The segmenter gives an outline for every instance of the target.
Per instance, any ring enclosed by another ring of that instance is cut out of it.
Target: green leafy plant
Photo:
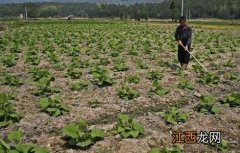
[[[99,107],[100,104],[98,100],[94,99],[92,101],[91,99],[88,103],[91,108],[95,108]]]
[[[204,84],[215,85],[213,84],[218,84],[220,80],[220,77],[218,76],[214,76],[213,74],[209,73],[205,73],[203,74],[202,74],[199,81]]]
[[[21,140],[23,136],[23,133],[20,131],[13,131],[8,134],[8,138],[5,140],[4,140],[0,138],[0,152],[3,153],[48,153],[48,150],[46,148],[29,143],[25,144],[21,143]]]
[[[162,149],[156,148],[158,147],[151,148],[151,150],[147,153],[182,153],[182,149],[178,146],[172,148],[164,147]]]
[[[4,74],[4,77],[2,81],[2,84],[12,86],[16,86],[17,87],[21,85],[22,85],[22,81],[20,80],[18,76],[13,75],[9,74]]]
[[[17,56],[16,58],[15,54],[8,54],[4,56],[2,60],[3,64],[7,66],[7,67],[11,67],[15,65],[16,65]]]
[[[240,76],[236,73],[227,73],[227,75],[225,76],[227,79],[232,81],[235,80],[239,82],[240,82]]]
[[[141,60],[137,60],[136,62],[137,66],[141,69],[148,69],[148,67],[146,63],[145,63]]]
[[[91,69],[91,73],[93,77],[93,82],[99,86],[101,87],[110,86],[114,83],[113,82],[112,78],[110,78],[107,72],[107,70],[103,69],[99,68],[101,67],[95,66]]]
[[[14,108],[13,107],[12,103],[9,101],[12,100],[12,97],[9,95],[5,93],[0,93],[0,128],[8,126],[10,124],[15,123],[13,122],[18,122],[22,117],[22,115],[20,113],[16,112]]]
[[[72,79],[79,79],[82,74],[82,73],[79,69],[75,68],[69,68],[67,71],[67,72],[66,76],[71,78]]]
[[[214,96],[210,95],[206,96],[201,96],[200,98],[200,102],[196,107],[197,111],[201,112],[202,113],[209,113],[207,112],[211,113],[216,114],[220,112],[220,109],[216,106],[215,105],[216,100]]]
[[[209,144],[214,148],[215,148],[219,151],[227,151],[229,148],[229,144],[227,140],[223,139],[222,139],[220,144],[214,143]]]
[[[226,63],[223,64],[224,67],[228,67],[232,68],[236,67],[236,66],[232,60],[233,59],[229,59]]]
[[[54,93],[58,93],[61,91],[57,88],[54,88],[50,86],[50,84],[53,79],[51,76],[46,76],[48,77],[44,77],[40,79],[36,82],[34,83],[36,87],[34,91],[32,91],[33,94],[37,96],[44,95],[50,95]]]
[[[50,72],[46,69],[34,67],[28,72],[31,74],[34,81],[37,81],[44,77],[52,78],[49,80],[54,81],[54,77],[53,77],[51,73],[50,75]]]
[[[139,92],[135,90],[131,89],[128,87],[123,87],[118,91],[117,95],[122,99],[127,100],[131,100],[140,96]]]
[[[138,122],[132,120],[134,119],[132,119],[128,116],[124,114],[119,114],[117,118],[118,118],[117,121],[116,127],[110,132],[113,134],[120,134],[122,138],[137,138],[139,136],[144,134],[144,127]]]
[[[72,146],[76,146],[80,148],[81,149],[86,149],[93,145],[98,141],[104,139],[105,134],[103,130],[95,128],[94,128],[90,130],[87,128],[87,124],[86,121],[82,120],[80,120],[79,123],[71,123],[65,126],[64,127],[62,130],[67,139],[67,143]]]
[[[50,115],[54,117],[57,117],[68,112],[69,112],[69,107],[68,109],[67,105],[63,104],[61,98],[58,96],[51,96],[53,97],[45,98],[41,98],[39,102],[39,106],[42,111],[46,112]]]
[[[192,90],[195,88],[193,86],[189,81],[185,80],[182,79],[182,81],[181,79],[177,85],[178,88],[183,89],[187,89]]]
[[[150,80],[158,80],[163,78],[163,75],[158,71],[152,71],[148,73],[147,74],[146,78]]]
[[[140,77],[137,75],[131,75],[125,78],[125,82],[131,83],[135,83],[136,84],[140,82]]]
[[[152,86],[150,92],[156,93],[158,96],[163,96],[169,93],[169,90],[164,88],[159,84],[157,80],[154,80],[152,84]]]
[[[230,107],[228,106],[233,107],[235,107],[240,106],[240,93],[234,92],[236,93],[232,93],[228,95],[222,99],[221,98],[221,103],[224,104],[224,105]]]
[[[71,90],[75,90],[79,91],[83,89],[88,87],[89,83],[87,81],[83,80],[79,81],[75,83],[73,83],[69,86],[72,86],[70,88]]]
[[[123,71],[127,71],[128,69],[128,67],[124,64],[126,63],[120,62],[119,62],[115,64],[113,68],[113,71],[118,72]]]
[[[165,112],[161,112],[160,116],[164,118],[165,122],[169,124],[169,123],[172,124],[180,122],[184,122],[183,123],[187,121],[189,117],[189,114],[185,112],[183,112],[177,111],[179,110],[175,107],[171,107],[168,111],[164,113]]]

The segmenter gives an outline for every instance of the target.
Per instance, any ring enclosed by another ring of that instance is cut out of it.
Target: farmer
[[[191,27],[189,27],[184,16],[181,16],[179,20],[180,25],[176,28],[175,37],[176,42],[177,40],[178,48],[178,61],[180,62],[181,68],[181,69],[186,70],[190,59],[190,55],[188,51],[190,51],[191,45],[192,30]]]

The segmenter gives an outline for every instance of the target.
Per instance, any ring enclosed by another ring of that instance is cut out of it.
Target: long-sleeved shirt
[[[188,26],[183,26],[185,27],[179,26],[176,28],[175,36],[175,40],[177,41],[180,40],[182,41],[184,45],[190,45],[192,42],[192,28]]]

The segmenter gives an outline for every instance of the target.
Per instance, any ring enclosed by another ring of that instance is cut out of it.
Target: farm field
[[[240,26],[193,23],[189,25],[193,27],[193,48],[192,52],[208,70],[208,73],[203,70],[194,59],[191,59],[189,69],[181,72],[177,58],[177,46],[174,38],[174,34],[177,23],[146,22],[86,21],[33,21],[28,23],[16,22],[4,31],[0,32],[0,143],[0,152],[17,151],[27,153],[33,152],[40,153],[48,152],[55,153],[112,153],[185,152],[189,153],[202,152],[239,152],[240,146],[240,39]],[[214,143],[210,144],[196,143],[192,144],[180,143],[173,144],[172,132],[178,132],[191,131],[221,131],[221,144]]]

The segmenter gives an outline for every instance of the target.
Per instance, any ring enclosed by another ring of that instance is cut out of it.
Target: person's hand
[[[182,46],[182,43],[180,39],[179,41],[178,39],[177,44]]]
[[[185,51],[188,51],[188,46],[187,45],[184,47]]]

